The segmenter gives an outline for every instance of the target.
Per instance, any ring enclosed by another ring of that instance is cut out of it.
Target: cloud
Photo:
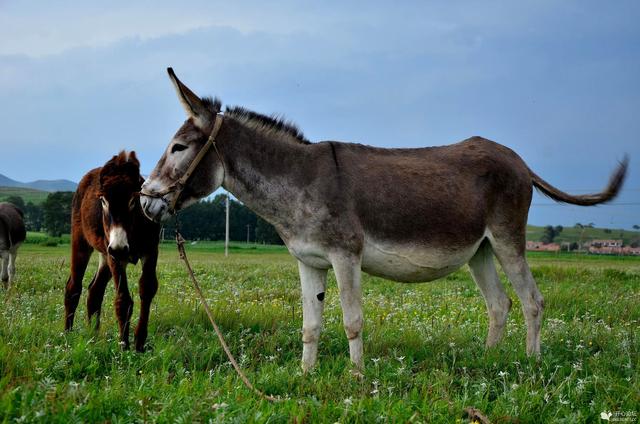
[[[31,3],[10,2],[0,7],[0,55],[23,55],[31,57],[40,57],[58,54],[81,47],[100,48],[132,38],[144,41],[174,35],[184,34],[198,29],[212,27],[228,27],[245,34],[259,32],[278,34],[289,34],[304,30],[309,23],[322,24],[325,18],[338,15],[326,12],[316,16],[309,14],[318,6],[292,1],[265,4],[259,1],[246,1],[241,4],[218,1],[194,1],[186,3],[171,1],[114,1],[106,3],[84,2],[39,2],[38,7]]]
[[[185,82],[201,95],[219,95],[226,104],[238,104],[266,113],[280,113],[297,122],[311,140],[330,139],[359,142],[386,147],[417,147],[452,143],[473,135],[484,135],[515,149],[538,174],[563,189],[596,189],[604,185],[610,170],[625,151],[632,155],[629,189],[640,179],[633,161],[640,153],[635,136],[640,130],[635,114],[640,105],[640,90],[636,82],[640,69],[640,50],[637,5],[623,2],[616,9],[599,3],[565,2],[402,3],[391,7],[386,3],[368,2],[366,7],[349,3],[288,2],[191,3],[189,7],[177,3],[93,4],[42,3],[38,8],[17,3],[0,6],[0,101],[2,161],[0,171],[16,179],[59,178],[79,179],[89,168],[100,165],[120,148],[136,149],[147,173],[184,117],[166,77],[165,68],[171,64]],[[538,223],[551,223],[558,212],[555,207],[543,207],[531,214]],[[596,209],[573,208],[561,213],[571,221],[595,221],[581,216]],[[626,191],[622,199],[639,203],[640,192]]]

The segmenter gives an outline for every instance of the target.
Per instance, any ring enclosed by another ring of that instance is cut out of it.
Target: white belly
[[[483,238],[471,245],[455,249],[448,246],[438,248],[409,244],[376,241],[369,237],[365,237],[361,268],[364,272],[392,280],[404,282],[425,282],[435,280],[453,272],[468,262],[477,250]],[[331,256],[335,256],[339,252],[332,250],[333,255],[318,244],[306,241],[296,240],[291,240],[287,245],[291,254],[299,260],[309,266],[322,269],[331,267]]]
[[[458,269],[470,260],[477,250],[482,239],[471,245],[461,248],[453,249],[447,246],[437,248],[406,244],[399,244],[378,241],[367,238],[365,242],[362,261],[362,270],[370,274],[393,280],[405,282],[422,282],[431,281],[444,276]]]

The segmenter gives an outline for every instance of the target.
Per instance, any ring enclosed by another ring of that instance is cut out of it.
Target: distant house
[[[640,256],[640,247],[632,247],[627,246],[623,247],[623,254],[628,255],[633,255]]]
[[[588,251],[593,254],[625,255],[640,255],[640,248],[635,248],[628,246],[623,246],[623,240],[594,240],[589,243]]]
[[[590,246],[598,248],[608,247],[611,248],[621,248],[623,245],[623,240],[619,239],[617,240],[592,240],[590,244]]]
[[[545,243],[538,241],[526,241],[526,250],[531,251],[538,251],[555,252],[559,252],[561,248],[560,244],[554,243]]]

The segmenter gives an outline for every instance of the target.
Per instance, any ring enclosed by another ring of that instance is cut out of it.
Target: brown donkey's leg
[[[123,349],[129,349],[129,337],[130,321],[133,310],[133,301],[130,295],[127,282],[126,269],[126,263],[120,263],[109,258],[108,262],[114,281],[116,290],[115,305],[115,309],[119,324],[120,339]]]
[[[71,272],[66,284],[65,293],[65,330],[70,331],[72,328],[75,314],[82,290],[82,281],[93,249],[82,238],[74,237],[72,244]]]
[[[88,287],[87,305],[88,317],[87,315],[89,324],[94,314],[96,315],[95,325],[95,329],[98,330],[100,325],[101,312],[101,308],[107,283],[111,278],[111,273],[105,255],[102,254],[97,271]]]
[[[139,293],[141,301],[141,308],[139,321],[135,331],[135,347],[138,352],[144,352],[145,344],[147,337],[147,330],[151,303],[158,289],[158,282],[156,274],[157,256],[157,251],[142,260],[142,274],[139,283]]]

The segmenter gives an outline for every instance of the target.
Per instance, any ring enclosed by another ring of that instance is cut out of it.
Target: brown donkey
[[[82,287],[82,280],[91,255],[95,248],[101,255],[98,269],[88,288],[87,305],[89,323],[96,314],[96,329],[99,329],[101,308],[107,283],[113,275],[116,290],[115,309],[119,324],[120,338],[123,348],[129,349],[129,329],[133,306],[127,283],[126,268],[128,263],[136,264],[138,260],[142,260],[142,273],[139,283],[139,293],[141,301],[140,319],[135,332],[135,346],[137,351],[144,351],[151,302],[157,291],[158,281],[156,275],[160,226],[146,218],[141,211],[138,197],[141,186],[144,181],[139,172],[139,162],[134,152],[122,151],[100,168],[93,169],[83,177],[73,198],[72,211],[72,246],[71,273],[66,285],[65,298],[65,330],[71,330]]]
[[[386,149],[332,141],[309,143],[293,125],[240,108],[231,108],[220,114],[220,102],[199,98],[168,70],[189,118],[173,138],[143,187],[141,200],[146,216],[159,220],[207,195],[221,185],[275,227],[298,262],[302,286],[303,322],[303,367],[306,371],[315,364],[322,321],[327,270],[332,267],[338,283],[345,331],[349,341],[351,360],[359,367],[363,365],[361,271],[398,281],[414,282],[429,281],[445,276],[467,263],[487,305],[489,318],[488,346],[494,346],[501,338],[511,304],[496,271],[493,256],[497,257],[520,299],[527,326],[527,354],[540,354],[540,333],[544,303],[525,258],[525,236],[533,186],[557,201],[581,205],[593,205],[614,199],[623,182],[627,166],[626,159],[615,172],[604,192],[591,195],[573,196],[555,188],[535,174],[516,153],[504,146],[480,137],[474,137],[453,145],[412,149]]]

